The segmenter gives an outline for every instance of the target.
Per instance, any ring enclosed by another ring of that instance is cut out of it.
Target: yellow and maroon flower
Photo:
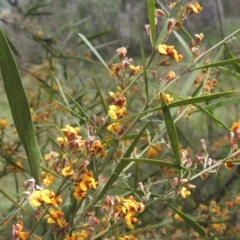
[[[73,175],[74,174],[73,167],[72,166],[68,166],[62,169],[62,175],[66,177],[67,176]]]
[[[159,44],[161,45],[158,45],[158,50],[161,55],[163,55],[167,56],[171,59],[176,61],[177,62],[183,59],[183,57],[180,53],[179,55],[176,49],[174,49],[174,46],[168,46],[163,44]]]
[[[113,123],[107,126],[107,130],[112,133],[115,134],[117,134],[119,132],[120,128],[120,123],[118,122],[114,122],[116,123]]]
[[[30,204],[32,207],[36,207],[40,206],[44,203],[46,203],[53,206],[59,206],[57,205],[62,203],[61,195],[56,197],[54,192],[51,192],[47,189],[43,189],[45,190],[37,190],[32,193],[29,197],[28,199]]]
[[[200,13],[203,9],[198,2],[194,2],[196,3],[189,3],[187,6],[187,12],[190,14],[188,15],[196,14]]]
[[[46,220],[47,218],[47,222],[52,225],[56,225],[60,227],[60,228],[64,228],[67,224],[66,220],[64,218],[63,220],[64,213],[62,211],[50,209],[50,214],[46,215],[45,218]]]
[[[141,71],[142,67],[143,66],[136,66],[136,67],[132,65],[129,65],[129,67],[131,70],[130,74],[129,75],[130,77],[135,75]]]
[[[86,197],[86,193],[88,193],[86,191],[82,190],[80,186],[76,186],[74,189],[74,191],[73,195],[77,200],[81,200]]]
[[[235,122],[232,124],[231,131],[235,133],[240,134],[240,120],[237,122]]]
[[[24,225],[22,221],[19,221],[17,224],[13,225],[12,230],[12,240],[19,240],[17,239],[26,240],[28,238],[29,234],[29,232],[24,232],[23,231],[22,232],[23,228]]]

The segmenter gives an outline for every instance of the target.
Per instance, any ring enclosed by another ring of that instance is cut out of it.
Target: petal
[[[111,118],[111,119],[116,120],[117,119],[117,115],[115,111],[113,110],[109,110],[108,113]]]

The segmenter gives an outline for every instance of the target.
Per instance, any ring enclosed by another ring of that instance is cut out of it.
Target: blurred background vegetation
[[[96,48],[105,61],[110,64],[116,57],[116,48],[123,46],[127,47],[129,56],[133,57],[136,63],[141,61],[139,40],[137,32],[136,21],[142,31],[142,37],[147,56],[151,53],[151,46],[148,35],[144,32],[144,24],[148,23],[147,10],[147,4],[145,0],[133,0],[129,1],[123,0],[66,0],[51,1],[11,0],[7,1],[0,1],[0,26],[6,35],[14,53],[22,76],[24,85],[32,107],[38,117],[34,122],[39,129],[51,129],[48,118],[56,118],[51,122],[62,126],[68,122],[72,115],[64,111],[56,113],[52,99],[60,101],[62,97],[56,93],[58,88],[54,79],[59,78],[65,90],[72,94],[85,110],[97,115],[101,111],[99,107],[100,101],[91,73],[92,69],[96,75],[98,83],[102,89],[106,90],[104,98],[108,97],[107,93],[115,86],[95,57],[77,34],[84,34]],[[231,0],[214,0],[210,1],[202,0],[200,2],[204,9],[201,14],[191,17],[191,21],[186,21],[184,26],[192,35],[202,32],[205,36],[202,46],[207,49],[240,27],[239,8],[239,2]],[[200,139],[204,138],[207,142],[208,150],[214,158],[218,159],[226,156],[229,150],[228,145],[228,133],[220,128],[204,115],[196,112],[194,117],[184,118],[178,122],[177,127],[182,148],[188,148],[193,157],[201,148]],[[240,191],[240,166],[230,173],[225,170],[216,176],[211,176],[204,181],[198,181],[198,192],[192,197],[197,204],[203,203],[208,204],[213,198],[217,201]],[[239,80],[234,79],[216,70],[215,76],[218,81],[218,86],[215,91],[239,90]],[[240,105],[232,105],[226,113],[220,109],[214,110],[214,114],[228,126],[239,119]],[[1,80],[0,91],[1,117],[5,118],[11,123],[11,115]],[[228,46],[235,57],[239,55],[240,39],[238,35]],[[180,52],[184,55],[184,49],[172,34],[167,43],[176,45]],[[133,110],[142,100],[140,94],[138,100],[134,98],[129,108]],[[6,186],[12,185],[8,178],[2,178],[0,184]],[[48,149],[44,144],[44,140],[39,137],[43,152]],[[174,90],[181,88],[181,81],[174,86]],[[214,59],[218,52],[208,57]],[[7,205],[1,204],[0,212]],[[137,86],[135,90],[136,94],[140,92]],[[186,204],[183,208],[191,211]],[[233,221],[240,220],[235,215]],[[224,59],[224,52],[219,58]],[[161,174],[154,177],[161,179]],[[161,23],[157,27],[161,29]],[[175,67],[176,73],[179,67]],[[149,211],[155,211],[154,207]]]

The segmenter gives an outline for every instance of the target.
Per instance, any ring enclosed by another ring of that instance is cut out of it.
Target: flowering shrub
[[[165,5],[157,1],[160,9],[155,9],[154,0],[148,0],[148,9],[149,21],[144,28],[152,48],[152,54],[146,60],[143,47],[141,43],[142,61],[141,65],[134,62],[125,47],[120,47],[116,50],[118,58],[115,62],[106,64],[93,46],[83,35],[79,34],[82,39],[95,54],[105,69],[106,78],[115,83],[115,87],[102,89],[93,72],[92,77],[97,90],[93,106],[89,99],[92,95],[87,91],[80,95],[61,79],[58,80],[61,64],[53,61],[45,61],[42,68],[32,67],[29,71],[31,77],[39,82],[40,89],[44,89],[46,95],[50,94],[50,99],[42,101],[31,94],[30,108],[23,88],[18,70],[9,46],[2,32],[0,38],[1,48],[0,63],[5,87],[13,117],[15,127],[4,118],[0,118],[1,155],[4,168],[0,177],[12,174],[25,177],[16,190],[23,193],[17,195],[17,200],[2,188],[1,193],[13,203],[15,209],[1,216],[2,227],[7,231],[11,225],[12,240],[38,239],[76,240],[81,239],[113,239],[124,240],[147,239],[221,239],[225,236],[239,236],[239,225],[233,222],[240,203],[239,194],[224,197],[224,188],[217,191],[218,197],[209,195],[209,202],[204,201],[204,193],[201,189],[202,181],[206,182],[214,175],[226,175],[226,169],[232,171],[239,162],[240,152],[238,145],[240,134],[240,119],[229,128],[211,112],[214,107],[230,103],[237,98],[223,99],[235,91],[212,93],[217,87],[216,73],[210,68],[231,64],[238,67],[238,58],[211,63],[210,53],[219,46],[227,41],[233,34],[208,50],[203,48],[204,33],[195,34],[193,38],[183,27],[184,21],[188,21],[192,15],[201,13],[203,9],[198,2],[177,1]],[[179,119],[194,117],[197,110],[205,114],[228,133],[229,138],[221,146],[220,139],[215,148],[227,145],[229,153],[219,158],[214,157],[214,146],[199,138],[200,154],[194,147],[181,145],[176,127]],[[191,60],[186,67],[177,68],[185,59],[184,52],[181,47],[168,44],[168,39],[176,31],[182,31],[187,39]],[[159,19],[166,22],[157,38],[156,31]],[[40,30],[36,33],[40,39],[44,34]],[[181,81],[181,90],[173,88]],[[51,80],[51,84],[42,81],[45,77]],[[229,49],[225,46],[228,56],[232,56]],[[203,104],[220,97],[209,105]],[[226,188],[232,183],[226,182]],[[19,138],[15,137],[17,131]]]

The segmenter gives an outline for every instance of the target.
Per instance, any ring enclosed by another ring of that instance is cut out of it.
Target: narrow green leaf
[[[177,165],[181,166],[180,153],[178,139],[178,138],[174,122],[173,121],[170,111],[162,93],[160,93],[160,97],[161,101],[162,109],[165,122],[168,133],[169,139],[171,143],[171,145],[176,161]]]
[[[190,61],[192,58],[192,53],[189,46],[179,33],[177,31],[173,31],[174,35],[175,35],[179,42],[182,46],[186,53]]]
[[[105,101],[100,87],[99,86],[98,82],[92,70],[91,72],[92,76],[95,84],[97,88],[97,91],[100,97],[103,108],[105,112],[106,115],[108,112],[108,108]]]
[[[100,200],[111,187],[117,179],[121,173],[124,168],[128,165],[128,162],[126,161],[120,161],[120,162],[117,166],[113,173],[105,185],[100,193],[96,198],[94,201],[95,204],[92,205],[94,205]],[[144,132],[148,126],[149,125],[149,121],[142,129],[137,136],[132,142],[128,148],[126,152],[123,157],[123,158],[127,158],[130,157],[130,156],[138,142]]]
[[[232,98],[229,98],[218,101],[215,102],[205,106],[203,108],[206,110],[214,109],[220,107],[225,106],[231,104],[235,104],[240,103],[240,97],[236,97]]]
[[[146,62],[144,50],[143,43],[142,39],[141,34],[138,23],[137,22],[137,27],[139,40],[140,44],[141,52],[142,59],[143,73],[144,78],[145,94],[145,104],[148,104],[148,82],[147,73]]]
[[[69,108],[61,103],[57,101],[55,102],[57,103],[65,109],[69,111],[74,117],[77,117],[82,120],[86,120],[85,119],[70,108]]]
[[[12,51],[17,57],[21,58],[21,57],[17,50],[9,39],[9,38],[6,37],[8,36],[5,36]]]
[[[91,121],[90,117],[88,115],[83,109],[75,100],[71,95],[66,92],[65,93],[71,100],[73,104],[74,102],[75,107],[77,107],[77,108],[86,120]],[[74,114],[77,114],[72,110],[70,111]]]
[[[189,34],[185,28],[181,27],[180,30],[187,38],[189,41],[189,42],[193,39],[190,34]]]
[[[21,205],[13,199],[1,188],[0,189],[0,193],[15,205],[15,207],[17,207],[21,209],[22,211],[26,212],[31,215],[33,215],[28,211]]]
[[[192,104],[203,102],[211,100],[222,97],[230,95],[237,92],[237,90],[233,90],[235,91],[230,91],[218,93],[209,95],[205,95],[198,97],[190,98],[175,102],[168,104],[168,107],[171,108],[187,105]]]
[[[195,105],[196,107],[200,109],[200,110],[211,118],[212,118],[212,120],[216,123],[220,124],[221,125],[229,132],[231,131],[227,126],[212,114],[208,111],[206,110],[202,107],[196,104]]]
[[[230,65],[236,64],[240,62],[240,58],[234,58],[236,59],[231,59],[217,62],[209,64],[208,64],[198,67],[191,69],[190,69],[191,71],[194,70],[206,68],[215,67],[228,65],[232,64]]]
[[[34,12],[40,8],[48,6],[50,6],[50,4],[48,3],[42,3],[44,4],[40,4],[36,5],[28,10],[24,15],[24,19],[25,18],[28,16],[33,14]]]
[[[4,84],[7,96],[11,110],[13,118],[19,137],[27,155],[28,160],[31,174],[38,185],[39,179],[39,163],[42,158],[41,153],[39,149],[35,138],[29,105],[21,80],[21,79],[16,63],[9,46],[7,41],[2,31],[0,29],[0,65]]]
[[[150,34],[151,32],[150,36],[153,49],[155,49],[156,34],[155,19],[155,1],[153,0],[147,0],[148,10],[148,16],[150,24]]]
[[[159,46],[157,45],[161,44],[166,40],[168,28],[168,21],[166,21],[163,27],[162,28],[162,29],[157,39],[155,46]]]
[[[166,202],[174,211],[175,212],[190,226],[197,232],[201,235],[201,236],[206,237],[206,234],[203,228],[196,222],[188,216],[176,208],[172,205],[170,203]]]
[[[204,58],[204,57],[215,49],[223,44],[233,36],[237,34],[239,31],[240,33],[240,28],[238,29],[237,30],[233,32],[225,38],[206,51],[204,52],[200,55],[192,62],[191,66],[192,66],[197,62],[198,62]]]
[[[79,35],[88,46],[100,61],[105,67],[109,72],[110,70],[108,66],[96,50],[93,46],[87,39],[85,36],[79,33]]]
[[[189,171],[189,169],[177,164],[172,163],[167,161],[159,160],[150,159],[146,158],[122,158],[123,161],[142,163],[152,164],[156,165],[170,167],[168,168],[174,169],[178,169],[182,170]]]
[[[190,98],[175,102],[168,104],[168,108],[173,108],[182,106],[191,104],[195,104],[197,103],[206,101],[221,97],[229,95],[237,92],[237,90],[233,91],[231,91],[220,93],[208,95],[192,98]],[[118,120],[121,121],[135,117],[139,115],[144,115],[148,114],[152,112],[156,112],[160,110],[162,110],[162,106],[158,106],[160,107],[153,108],[131,116],[120,119]]]
[[[240,79],[240,71],[239,73],[235,71],[233,71],[229,69],[222,67],[219,66],[218,69],[223,72],[233,77],[238,79],[239,81]]]
[[[55,79],[57,83],[62,97],[66,105],[72,114],[72,117],[73,115],[75,121],[78,126],[79,126],[79,121],[74,117],[77,115],[72,109],[66,97],[61,84],[58,79],[55,78]],[[81,117],[80,117],[81,119],[83,118]]]
[[[157,1],[156,4],[160,6],[160,9],[164,11],[166,15],[169,15],[169,12],[167,8],[159,1]]]
[[[89,41],[100,37],[106,35],[110,33],[115,32],[115,30],[110,30],[102,32],[101,32],[93,35],[89,37],[87,37],[88,42]],[[84,43],[84,41],[80,41],[82,42],[76,44],[76,46],[78,46]]]
[[[225,53],[228,59],[234,59],[233,55],[232,54],[228,48],[226,42],[224,45]],[[239,73],[240,73],[240,68],[239,64],[232,64],[233,68]]]

